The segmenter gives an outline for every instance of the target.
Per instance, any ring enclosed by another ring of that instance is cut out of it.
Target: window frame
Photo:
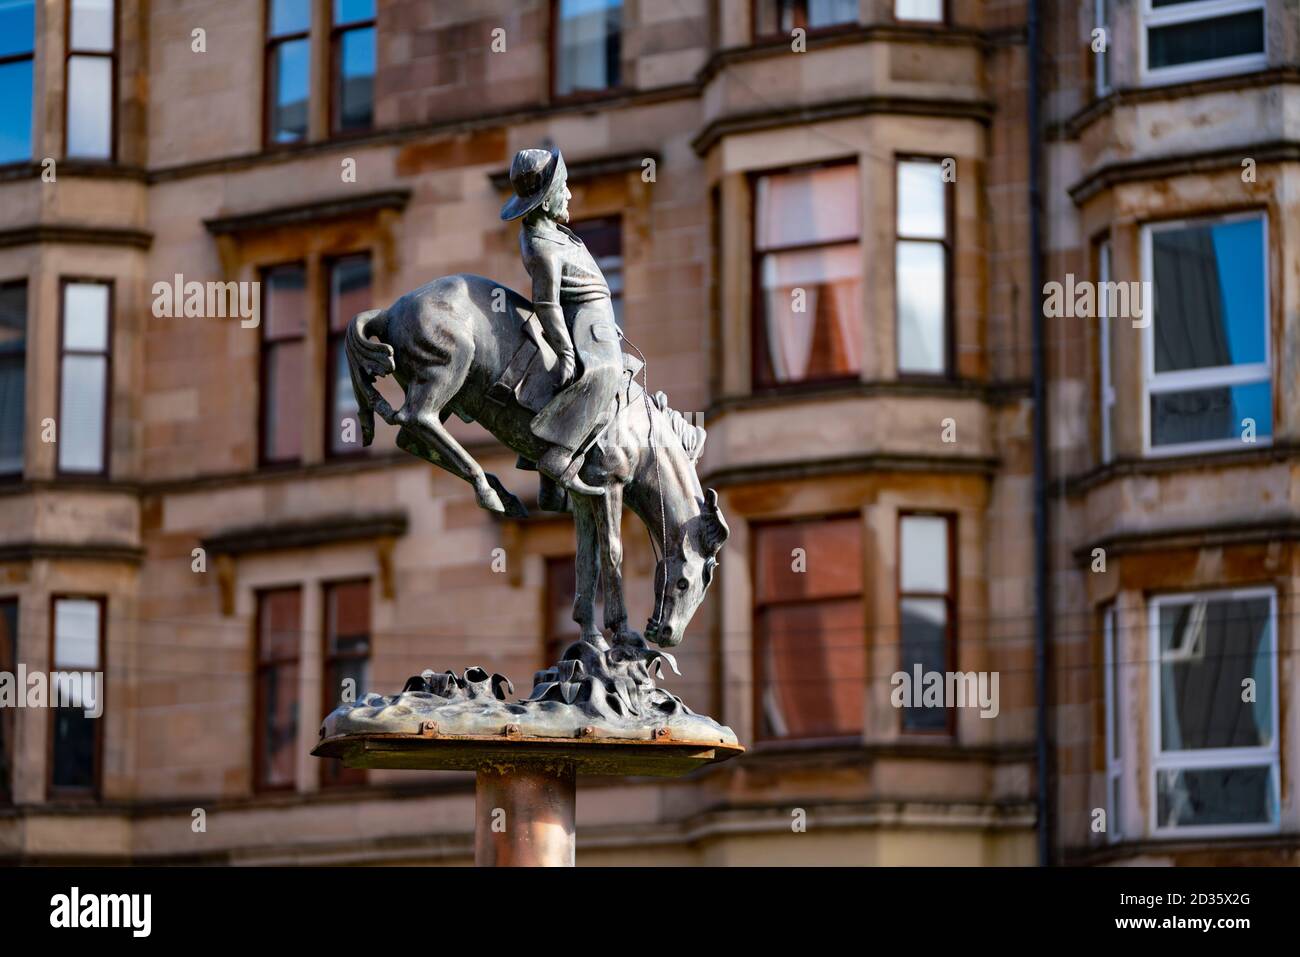
[[[329,89],[328,126],[331,139],[344,139],[366,135],[375,131],[375,114],[376,98],[372,86],[371,105],[371,121],[367,127],[350,130],[341,130],[338,125],[341,118],[340,86],[342,61],[340,54],[342,39],[346,33],[368,28],[374,30],[375,50],[375,76],[377,80],[379,69],[378,57],[379,49],[379,33],[377,27],[379,0],[375,0],[374,14],[371,18],[339,24],[336,19],[334,0],[328,0],[329,19],[328,62]]]
[[[1269,216],[1265,208],[1143,223],[1140,229],[1141,272],[1143,281],[1149,283],[1155,300],[1159,297],[1154,282],[1152,237],[1154,233],[1208,224],[1216,225],[1260,219],[1262,223],[1261,266],[1263,273],[1262,290],[1265,352],[1263,362],[1155,373],[1155,302],[1145,304],[1151,315],[1142,329],[1142,405],[1143,457],[1156,458],[1237,450],[1248,447],[1240,437],[1157,445],[1152,444],[1151,397],[1157,394],[1269,382],[1273,424],[1276,428],[1276,377],[1273,372],[1272,299],[1270,285],[1269,252]],[[1256,435],[1254,447],[1267,447],[1273,445],[1273,435]]]
[[[312,141],[311,118],[314,89],[312,73],[312,63],[315,53],[311,28],[318,4],[313,0],[309,4],[308,30],[274,36],[271,31],[275,0],[263,0],[262,33],[263,45],[262,68],[262,137],[263,149],[268,151],[291,149]],[[273,57],[278,47],[287,43],[302,40],[307,42],[308,55],[307,72],[308,84],[306,129],[300,139],[284,142],[277,141],[272,134],[271,123],[273,112],[270,96],[272,91]]]
[[[748,531],[750,575],[750,617],[751,715],[754,739],[756,748],[777,748],[793,746],[822,746],[859,745],[868,728],[865,710],[862,719],[862,730],[856,733],[828,735],[767,735],[764,730],[763,696],[767,681],[763,661],[763,650],[760,646],[760,619],[763,611],[770,607],[823,603],[851,598],[848,594],[762,602],[758,596],[758,560],[760,529],[790,525],[801,525],[853,520],[861,525],[863,518],[861,512],[831,511],[806,515],[784,516],[750,522]],[[866,632],[871,628],[868,603],[868,563],[864,553],[862,560],[862,572],[857,598],[863,609],[864,632],[861,636],[865,677],[870,681],[871,649]],[[862,708],[867,706],[867,688],[864,684],[860,689]],[[865,544],[865,530],[860,530]]]
[[[346,327],[336,331],[333,327],[334,291],[334,269],[342,262],[354,259],[365,259],[369,265],[372,302],[374,297],[375,257],[369,248],[350,252],[336,254],[324,259],[322,272],[325,280],[325,394],[324,437],[323,453],[326,460],[349,460],[366,454],[366,448],[361,442],[359,419],[356,447],[341,451],[334,449],[334,438],[340,426],[335,420],[337,398],[336,379],[334,373],[336,361],[336,350],[344,349],[347,331]],[[308,335],[304,332],[304,342]]]
[[[763,295],[761,261],[765,255],[849,245],[858,246],[859,266],[864,250],[864,224],[859,214],[858,235],[851,243],[841,239],[797,244],[759,250],[757,243],[758,205],[758,181],[765,178],[783,176],[842,166],[854,166],[858,172],[858,201],[862,199],[861,184],[862,167],[857,154],[806,163],[751,170],[746,175],[750,201],[749,230],[750,304],[750,394],[768,394],[815,390],[859,381],[862,373],[860,368],[839,375],[817,376],[784,382],[768,381],[764,375],[768,346],[765,329],[765,299]],[[865,314],[860,312],[859,321],[865,321]],[[865,269],[860,281],[866,282]],[[863,348],[867,345],[864,337]]]
[[[64,22],[64,54],[62,99],[63,117],[63,131],[62,151],[64,159],[79,162],[113,165],[118,161],[119,105],[118,100],[120,91],[119,68],[119,52],[121,44],[122,8],[121,0],[112,0],[113,41],[111,51],[78,51],[73,49],[71,39],[74,0],[66,0]],[[69,105],[71,97],[70,74],[70,62],[74,56],[108,58],[110,62],[111,78],[110,90],[109,153],[107,157],[73,155],[69,153],[71,118]]]
[[[36,90],[36,71],[35,57],[40,18],[40,3],[33,1],[33,33],[30,50],[25,53],[17,53],[0,56],[0,67],[22,62],[29,62],[31,66],[31,80],[33,91]],[[27,156],[17,159],[0,161],[0,168],[24,166],[33,162],[36,147],[35,126],[35,117],[36,107],[33,101],[28,114],[28,139],[29,151]],[[65,75],[64,88],[65,101],[67,88]],[[65,118],[67,111],[65,102],[64,106]],[[68,47],[65,39],[65,52]]]
[[[944,204],[945,227],[943,239],[907,236],[899,232],[898,220],[901,198],[898,182],[900,165],[904,163],[927,163],[942,166],[943,161],[954,157],[921,153],[899,152],[894,154],[892,168],[892,256],[891,269],[893,292],[894,361],[896,377],[901,380],[927,382],[946,382],[956,378],[955,315],[954,293],[955,289],[955,208],[955,181],[944,181]],[[920,370],[905,370],[901,363],[901,337],[899,285],[897,263],[898,247],[901,242],[922,242],[942,245],[945,257],[944,296],[944,369],[939,372]]]
[[[1156,9],[1150,0],[1141,0],[1136,12],[1139,20],[1138,43],[1140,85],[1151,86],[1180,83],[1250,72],[1267,66],[1269,54],[1267,0],[1184,0],[1180,5]],[[1255,53],[1155,68],[1148,68],[1149,29],[1211,19],[1221,16],[1261,10],[1263,17],[1263,50]]]
[[[368,576],[358,576],[320,582],[321,610],[321,657],[322,721],[339,705],[332,692],[334,670],[338,662],[362,660],[372,664],[374,657],[374,581]],[[331,651],[330,610],[331,593],[335,588],[362,585],[368,588],[368,617],[365,653],[338,654]],[[328,762],[321,770],[320,784],[322,788],[331,788],[363,786],[369,783],[368,771],[363,768],[345,768],[341,762],[333,767],[334,777],[329,772],[332,762]],[[358,689],[359,694],[365,694],[365,689]]]
[[[65,468],[62,463],[61,446],[56,442],[55,465],[56,477],[108,478],[110,469],[114,374],[113,349],[115,329],[115,280],[89,276],[60,275],[59,281],[58,359],[56,377],[56,427],[59,434],[64,430],[63,389],[64,359],[66,355],[104,356],[106,362],[104,393],[102,403],[101,428],[102,432],[101,467],[95,471]],[[108,288],[106,331],[106,347],[103,353],[84,350],[69,350],[65,348],[66,312],[66,292],[68,285],[102,285]]]
[[[1123,747],[1119,736],[1122,732],[1119,721],[1122,704],[1122,683],[1119,672],[1123,665],[1118,607],[1114,600],[1102,607],[1103,706],[1104,710],[1104,743],[1106,830],[1106,843],[1113,844],[1123,839],[1122,823]]]
[[[628,6],[620,0],[620,18],[618,72],[618,83],[597,89],[584,89],[562,93],[558,89],[560,50],[560,7],[562,0],[550,0],[548,18],[547,89],[551,103],[569,104],[574,102],[595,101],[625,94],[629,89],[623,59],[625,48],[624,39],[627,23],[624,19]]]
[[[59,591],[51,593],[49,598],[48,671],[52,673],[59,670],[56,648],[57,606],[60,601],[93,601],[99,605],[98,669],[104,676],[102,694],[104,699],[102,714],[95,721],[92,780],[89,788],[55,785],[54,780],[55,721],[58,709],[52,706],[47,708],[47,740],[45,749],[46,765],[45,773],[46,795],[48,801],[97,802],[102,795],[104,738],[105,734],[104,722],[108,713],[107,625],[108,611],[108,596],[104,594]]]
[[[303,612],[305,607],[306,590],[301,583],[261,586],[254,591],[252,678],[254,710],[252,728],[253,762],[251,788],[255,794],[290,792],[297,789],[297,766],[290,781],[278,784],[267,783],[268,757],[265,746],[265,729],[266,704],[262,680],[264,672],[291,664],[301,669],[303,664],[302,643]],[[262,616],[263,602],[266,596],[280,592],[295,592],[298,596],[298,622],[296,632],[299,638],[292,658],[287,657],[266,661],[262,659],[263,639]],[[295,693],[298,709],[297,722],[301,724],[303,700],[298,689]],[[303,677],[299,669],[299,681]]]
[[[12,806],[14,802],[14,741],[16,737],[17,725],[16,717],[17,709],[5,708],[0,713],[0,756],[6,760],[0,760],[0,807]],[[0,669],[13,674],[16,670],[19,655],[18,640],[19,634],[17,626],[12,636],[12,661],[0,656]],[[0,615],[5,607],[13,606],[15,624],[21,623],[22,602],[18,594],[5,594],[0,596]],[[3,725],[7,719],[8,726]]]
[[[957,513],[938,509],[908,508],[898,510],[896,517],[896,552],[894,584],[897,646],[896,664],[899,671],[905,671],[903,659],[903,602],[905,598],[943,599],[946,607],[945,644],[945,673],[958,671],[958,633],[956,617],[959,605],[958,596]],[[903,553],[903,525],[906,518],[944,518],[947,532],[947,565],[948,588],[946,593],[911,591],[905,592],[902,587]],[[957,738],[957,710],[955,706],[944,708],[946,719],[944,729],[910,729],[904,726],[905,709],[898,709],[897,729],[900,736],[923,738]]]
[[[0,281],[0,292],[21,286],[24,291],[24,309],[25,327],[23,331],[23,349],[21,353],[23,372],[24,405],[21,423],[22,435],[22,445],[19,465],[16,470],[6,471],[0,465],[0,485],[20,482],[26,473],[26,438],[27,434],[26,419],[28,411],[25,394],[27,383],[28,330],[25,326],[31,326],[31,301],[30,296],[31,286],[27,276]],[[59,386],[61,390],[61,380]]]
[[[620,283],[617,290],[611,289],[611,304],[615,313],[616,323],[620,330],[624,328],[623,308],[625,304],[626,254],[623,240],[624,230],[624,216],[620,211],[604,215],[597,215],[580,218],[566,226],[588,245],[582,235],[583,228],[609,227],[616,230],[618,238],[618,267]],[[592,253],[593,260],[600,266],[599,257]],[[606,271],[602,267],[602,274]]]
[[[267,360],[268,354],[274,347],[286,343],[299,342],[303,348],[303,368],[305,376],[310,374],[308,346],[310,337],[311,310],[310,306],[311,292],[309,263],[304,259],[265,264],[257,270],[263,293],[263,306],[267,301],[265,294],[270,288],[267,277],[277,269],[296,267],[302,270],[305,314],[301,333],[294,337],[268,338],[269,325],[264,314],[259,337],[259,372],[257,462],[259,469],[285,469],[299,467],[304,463],[305,451],[301,449],[296,457],[280,459],[269,457],[267,453],[267,440],[270,435],[270,419],[268,415],[268,385],[270,366]]]
[[[897,16],[897,0],[890,0],[890,16],[893,22],[901,24],[937,26],[947,27],[951,25],[951,13],[949,0],[940,0],[941,12],[939,19],[923,19]]]
[[[806,38],[817,37],[853,31],[862,27],[860,9],[853,19],[818,27],[808,26],[808,0],[795,0],[795,22],[792,29],[804,29]],[[760,6],[765,0],[751,0],[750,6],[752,42],[756,44],[779,41],[789,42],[793,33],[778,31],[767,33],[760,32]]]
[[[1109,20],[1111,12],[1110,5],[1114,0],[1093,0],[1093,29],[1104,29],[1105,52],[1093,52],[1092,57],[1093,81],[1093,99],[1101,99],[1110,94],[1114,87],[1111,71],[1114,65],[1110,57],[1110,43],[1111,33]]]
[[[1271,586],[1248,586],[1153,594],[1147,600],[1147,648],[1150,661],[1148,691],[1148,717],[1151,730],[1149,767],[1146,781],[1151,835],[1156,838],[1190,839],[1210,837],[1231,837],[1279,833],[1281,829],[1282,809],[1279,709],[1280,682],[1278,643],[1278,590]],[[1159,609],[1166,604],[1184,604],[1198,600],[1249,600],[1263,597],[1269,598],[1270,633],[1272,742],[1269,746],[1192,749],[1166,752],[1161,747],[1162,736],[1160,699],[1162,660],[1160,648]],[[1277,803],[1274,821],[1263,824],[1161,826],[1159,822],[1158,789],[1157,782],[1161,771],[1257,767],[1269,765],[1272,788]]]
[[[1111,318],[1108,314],[1108,302],[1106,296],[1100,294],[1097,298],[1097,313],[1099,321],[1098,360],[1098,396],[1100,460],[1102,464],[1110,464],[1115,458],[1113,425],[1113,415],[1117,402],[1117,396],[1113,375]],[[1113,272],[1113,244],[1109,234],[1104,234],[1094,245],[1098,289],[1106,289],[1103,284],[1111,281]]]

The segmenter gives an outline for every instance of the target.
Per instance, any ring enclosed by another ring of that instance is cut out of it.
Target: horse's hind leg
[[[510,515],[527,514],[521,503],[492,476],[484,472],[482,468],[444,427],[440,415],[443,406],[454,392],[448,380],[437,376],[408,382],[404,405],[394,417],[406,435],[404,442],[399,432],[398,445],[439,466],[470,483],[474,487],[478,504],[484,509]]]

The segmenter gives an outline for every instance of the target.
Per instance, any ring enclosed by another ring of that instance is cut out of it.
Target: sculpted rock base
[[[653,678],[665,661],[679,675],[673,656],[649,648],[640,636],[631,634],[611,645],[580,640],[569,646],[558,664],[536,673],[530,697],[509,703],[505,695],[514,691],[509,679],[474,666],[459,676],[450,671],[438,673],[429,670],[409,679],[403,691],[395,695],[368,694],[356,703],[339,705],[324,721],[321,737],[367,733],[423,734],[431,721],[439,735],[500,735],[508,725],[521,736],[565,738],[588,737],[646,740],[664,736],[674,740],[738,745],[735,733],[707,716],[694,713],[678,696],[655,686]]]

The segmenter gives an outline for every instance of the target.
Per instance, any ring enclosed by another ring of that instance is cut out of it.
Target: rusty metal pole
[[[477,771],[476,794],[475,863],[479,867],[504,866],[575,866],[575,846],[576,769],[570,762],[530,763],[515,765],[481,765]]]

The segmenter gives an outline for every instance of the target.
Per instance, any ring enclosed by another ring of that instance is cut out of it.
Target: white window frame
[[[1152,596],[1148,602],[1148,642],[1150,666],[1149,698],[1152,760],[1147,782],[1152,834],[1158,838],[1226,837],[1278,833],[1281,828],[1281,795],[1279,737],[1279,683],[1277,592],[1271,586],[1168,594]],[[1159,625],[1159,611],[1164,604],[1183,604],[1201,599],[1224,600],[1248,600],[1262,597],[1269,598],[1271,679],[1272,740],[1269,746],[1199,749],[1166,752],[1161,749],[1162,735],[1160,697],[1161,659]],[[1278,804],[1273,821],[1265,823],[1222,825],[1160,826],[1157,782],[1160,771],[1256,767],[1269,765],[1273,793]]]
[[[1266,0],[1218,0],[1181,3],[1166,7],[1154,8],[1151,0],[1140,0],[1141,27],[1139,33],[1139,74],[1143,85],[1161,85],[1234,74],[1259,69],[1267,65],[1268,49]],[[1265,11],[1264,48],[1262,52],[1152,69],[1148,68],[1148,32],[1150,28],[1210,19],[1221,16],[1256,10]]]
[[[1108,314],[1108,295],[1098,295],[1097,302],[1100,335],[1099,344],[1100,386],[1099,407],[1100,411],[1101,461],[1104,465],[1114,460],[1112,415],[1116,402],[1116,396],[1111,359],[1111,318]],[[1111,280],[1112,266],[1112,241],[1108,238],[1098,244],[1098,289],[1105,289]]]
[[[1103,641],[1106,773],[1105,781],[1106,843],[1117,843],[1122,837],[1122,782],[1123,778],[1122,747],[1115,747],[1121,704],[1121,690],[1116,681],[1116,670],[1122,658],[1117,629],[1118,612],[1116,603],[1112,602],[1103,610]]]
[[[1109,94],[1114,86],[1109,72],[1113,65],[1109,57],[1111,32],[1108,24],[1107,8],[1111,0],[1094,0],[1093,13],[1093,30],[1102,29],[1104,33],[1105,52],[1093,52],[1094,76],[1094,93],[1097,98],[1101,98]],[[1105,75],[1103,79],[1103,65]]]
[[[1143,328],[1144,376],[1142,400],[1143,448],[1144,456],[1153,458],[1195,453],[1235,450],[1250,447],[1239,437],[1154,446],[1151,428],[1151,397],[1158,394],[1219,387],[1254,384],[1268,380],[1272,394],[1273,376],[1271,314],[1268,248],[1269,222],[1267,212],[1260,210],[1227,215],[1202,217],[1145,224],[1141,231],[1141,267],[1143,280],[1153,292],[1152,300],[1158,298],[1153,272],[1152,235],[1156,232],[1207,224],[1215,225],[1258,219],[1262,222],[1260,255],[1263,274],[1263,320],[1265,327],[1265,353],[1263,362],[1156,373],[1154,363],[1155,302],[1143,302],[1144,314],[1148,320]],[[1273,437],[1257,435],[1253,446],[1266,447],[1272,445]]]

